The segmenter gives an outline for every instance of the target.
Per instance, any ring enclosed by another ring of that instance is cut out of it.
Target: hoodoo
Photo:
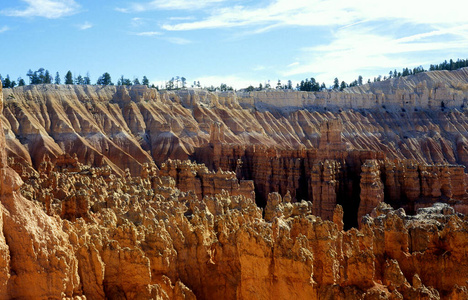
[[[465,252],[468,246],[468,198],[465,168],[468,164],[468,68],[455,71],[434,71],[348,88],[343,91],[302,92],[287,90],[272,90],[248,92],[209,92],[199,89],[183,89],[179,91],[157,91],[146,86],[32,85],[0,90],[2,113],[0,127],[0,299],[401,299],[467,299],[468,265]]]

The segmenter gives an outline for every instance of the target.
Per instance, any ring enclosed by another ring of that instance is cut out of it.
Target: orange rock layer
[[[466,101],[465,70],[451,73],[438,72],[351,89],[346,92],[290,93],[214,94],[202,91],[160,92],[140,86],[127,87],[65,86],[45,85],[21,87],[0,92],[0,101],[6,96],[0,131],[0,269],[0,298],[71,299],[462,299],[468,298],[466,257],[468,217],[459,212],[468,212],[464,167],[468,162],[466,139],[468,122],[462,107]],[[433,103],[447,99],[443,109]],[[279,105],[287,99],[291,105]]]

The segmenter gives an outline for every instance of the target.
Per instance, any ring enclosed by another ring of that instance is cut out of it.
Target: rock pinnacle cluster
[[[160,91],[143,86],[32,85],[0,90],[0,299],[467,299],[468,200],[466,167],[468,163],[468,72],[467,68],[454,71],[433,71],[337,91],[301,92],[286,90],[214,93],[199,89]]]

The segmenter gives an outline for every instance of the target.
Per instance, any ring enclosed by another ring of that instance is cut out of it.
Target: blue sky
[[[7,73],[13,80],[20,76],[26,79],[26,72],[44,67],[54,74],[57,70],[62,78],[69,69],[75,76],[89,72],[93,84],[103,72],[109,72],[114,82],[122,75],[131,79],[145,75],[154,83],[160,85],[174,76],[184,76],[190,84],[197,79],[204,86],[226,83],[237,88],[264,83],[270,79],[273,86],[279,80],[296,82],[306,78],[314,77],[330,86],[335,76],[349,83],[361,74],[365,79],[388,74],[389,70],[429,65],[441,62],[445,59],[468,58],[468,1],[462,0],[413,0],[376,1],[372,0],[336,0],[318,1],[278,0],[274,1],[224,0],[158,0],[150,1],[112,0],[22,0],[14,1],[0,0],[0,36],[1,46],[0,73],[4,78]]]

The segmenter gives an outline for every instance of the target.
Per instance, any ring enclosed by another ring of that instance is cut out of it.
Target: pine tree
[[[279,78],[276,86],[276,89],[282,89],[282,86],[281,81]]]
[[[340,91],[343,91],[347,86],[347,85],[343,80],[340,85]]]
[[[18,77],[17,81],[18,79],[18,86],[25,86],[25,82],[24,79],[23,79],[20,77]]]
[[[5,79],[3,81],[3,88],[10,88],[11,86],[11,81],[9,75],[7,75]]]
[[[79,76],[75,79],[75,84],[79,85],[83,85],[84,84],[84,80],[82,76],[81,75],[77,75]]]
[[[179,78],[181,79],[182,87],[183,88],[185,88],[186,84],[186,78],[184,77]]]
[[[54,83],[59,85],[61,83],[61,79],[59,73],[60,72],[56,72],[55,80]]]
[[[334,81],[333,89],[335,89],[335,90],[339,88],[340,86],[339,87],[339,82],[338,78],[335,78]]]
[[[97,84],[100,85],[113,85],[110,74],[107,72],[106,72],[97,80]]]
[[[84,82],[83,84],[88,85],[92,84],[91,83],[89,72],[87,72],[86,76],[83,78]]]
[[[149,81],[147,77],[145,76],[143,76],[142,83],[144,85],[149,86]]]
[[[70,70],[66,73],[65,78],[65,82],[63,83],[68,84],[69,84],[73,85],[74,81],[73,83],[73,79],[71,71]]]
[[[52,83],[52,77],[47,69],[46,71],[45,69],[45,73],[43,77],[43,82],[44,84],[48,84]]]
[[[29,69],[26,75],[29,77],[30,83],[31,84],[39,84],[40,82],[40,80],[38,76],[37,71],[34,72],[30,69]]]

